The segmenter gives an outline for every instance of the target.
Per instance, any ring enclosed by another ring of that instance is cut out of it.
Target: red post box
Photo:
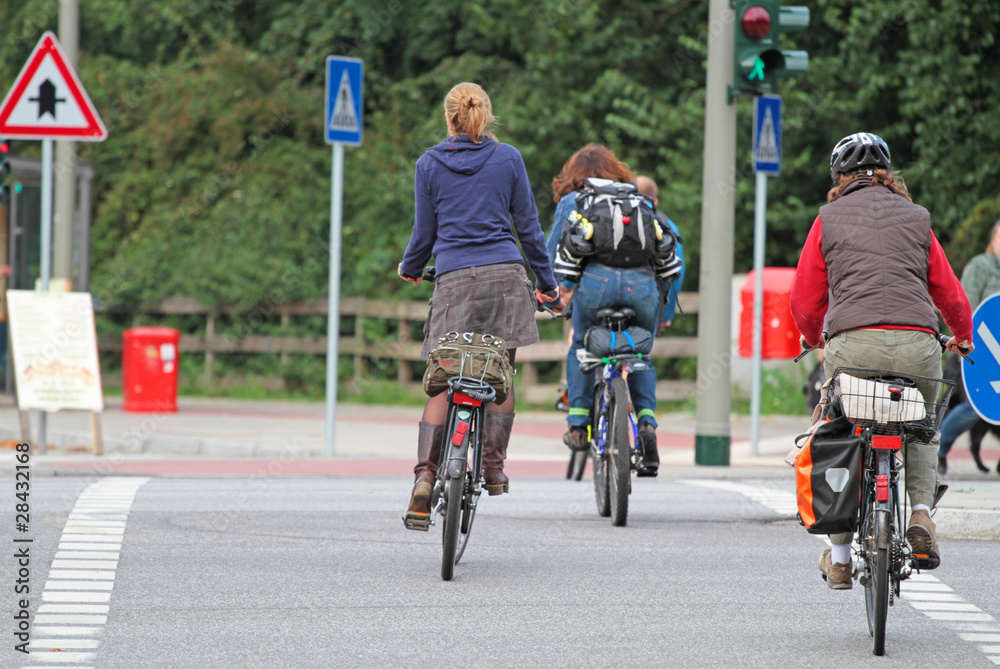
[[[138,327],[123,331],[123,409],[130,412],[177,412],[176,402],[178,381],[178,348],[180,333],[175,329],[164,327]]]
[[[763,291],[762,346],[762,358],[793,358],[801,352],[799,340],[800,334],[795,325],[789,309],[789,298],[795,274],[795,268],[764,268],[762,274]],[[753,324],[755,281],[755,272],[751,271],[743,282],[740,290],[742,307],[740,321],[739,354],[742,357],[753,357]]]

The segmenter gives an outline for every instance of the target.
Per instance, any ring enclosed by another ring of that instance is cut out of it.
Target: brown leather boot
[[[483,459],[484,469],[483,476],[486,489],[491,496],[509,492],[509,480],[502,470],[510,438],[512,426],[514,419],[514,413],[504,413],[487,410],[485,414],[484,429]]]
[[[443,425],[434,425],[421,421],[419,425],[418,444],[418,462],[414,468],[415,478],[415,483],[408,508],[403,518],[405,528],[415,530],[428,531],[430,523],[430,512],[429,503],[437,469],[444,429]]]

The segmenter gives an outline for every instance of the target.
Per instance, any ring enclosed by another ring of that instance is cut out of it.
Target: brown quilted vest
[[[831,337],[842,331],[864,327],[901,326],[925,328],[937,333],[939,324],[926,286],[931,242],[929,211],[880,186],[873,186],[864,178],[849,184],[842,197],[820,209],[822,229],[822,249],[832,293],[832,306],[827,315],[827,328]]]

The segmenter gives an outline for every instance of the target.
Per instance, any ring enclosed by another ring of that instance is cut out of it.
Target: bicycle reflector
[[[902,440],[900,436],[879,435],[872,436],[872,449],[889,450],[901,450]]]
[[[884,502],[889,500],[888,479],[888,475],[876,475],[876,495],[877,501]]]

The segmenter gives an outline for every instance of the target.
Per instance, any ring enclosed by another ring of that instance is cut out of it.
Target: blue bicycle
[[[612,518],[613,526],[625,526],[627,521],[628,497],[631,491],[631,470],[636,470],[639,476],[655,476],[655,471],[642,467],[642,445],[640,440],[637,419],[627,384],[627,375],[652,369],[647,356],[638,352],[599,357],[582,347],[576,352],[582,373],[600,370],[595,381],[594,402],[591,410],[590,441],[590,454],[592,458],[596,501],[599,516]],[[625,323],[636,316],[634,308],[601,309],[596,315],[602,327],[610,331],[613,338],[626,339]]]

